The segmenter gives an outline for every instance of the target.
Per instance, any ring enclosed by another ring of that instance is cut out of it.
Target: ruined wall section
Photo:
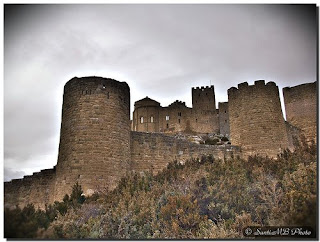
[[[160,114],[160,132],[168,133],[191,132],[190,123],[191,108],[188,108],[185,104],[185,102],[179,101],[177,100],[171,104],[167,107],[162,108]]]
[[[272,157],[276,157],[281,150],[288,147],[288,139],[286,131],[285,121],[284,121],[281,108],[278,88],[274,82],[270,82],[265,85],[265,83],[262,79],[261,81],[255,81],[255,85],[249,86],[247,82],[238,85],[238,89],[233,87],[228,90],[229,111],[231,144],[234,145],[241,146],[243,152],[247,155],[251,155],[258,154]]]
[[[45,204],[52,204],[54,201],[54,197],[55,173],[55,169],[46,169],[29,176],[25,176],[21,179],[15,179],[9,182],[4,182],[4,203],[6,208],[15,208],[17,204],[21,209],[29,203],[34,204],[35,208],[45,209]]]
[[[294,87],[287,87],[283,89],[284,100],[286,112],[286,119],[291,125],[295,126],[300,129],[305,136],[308,141],[312,140],[316,141],[317,127],[317,82],[299,85]]]
[[[113,188],[118,180],[125,175],[129,168],[130,156],[130,92],[127,84],[110,79],[98,77],[92,77],[76,78],[76,77],[67,82],[64,89],[61,130],[58,162],[56,168],[55,200],[61,200],[65,194],[71,192],[71,187],[78,181],[87,196],[97,190],[107,188]]]
[[[229,118],[229,113],[228,102],[219,102],[218,106],[219,108],[219,124],[220,134],[225,136],[229,137],[230,133]]]
[[[229,145],[219,146],[195,144],[186,140],[180,139],[160,133],[149,133],[131,132],[131,158],[132,162],[131,166],[131,170],[137,172],[151,171],[155,174],[165,168],[169,162],[176,160],[182,163],[191,158],[199,158],[203,155],[213,155],[215,159],[223,159],[231,157],[233,155],[235,156],[240,155],[240,151],[239,147]]]

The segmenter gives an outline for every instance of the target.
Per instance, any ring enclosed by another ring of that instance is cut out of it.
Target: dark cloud
[[[135,101],[148,95],[166,105],[177,99],[185,101],[191,107],[191,87],[196,86],[215,85],[217,101],[227,101],[227,89],[247,80],[251,85],[255,79],[264,79],[277,82],[280,89],[285,86],[292,86],[316,80],[317,36],[316,5],[254,5],[172,4],[168,5],[150,4],[119,5],[115,4],[97,5],[9,5],[5,4],[4,37],[4,162],[5,168],[28,173],[53,166],[56,162],[58,149],[63,86],[70,78],[92,75],[109,77],[128,82],[131,90],[131,108]],[[6,177],[10,177],[12,172],[5,170]]]

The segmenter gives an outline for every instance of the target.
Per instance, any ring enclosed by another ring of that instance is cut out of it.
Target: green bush
[[[23,209],[5,210],[5,236],[9,238],[81,239],[166,239],[239,238],[243,238],[242,229],[249,225],[259,225],[263,226],[278,225],[309,225],[316,229],[317,193],[317,154],[315,144],[300,143],[294,152],[286,150],[276,159],[257,156],[250,157],[246,160],[235,157],[225,161],[217,160],[212,156],[204,156],[199,159],[191,159],[182,164],[176,161],[169,163],[167,167],[156,175],[147,174],[143,175],[132,173],[120,180],[117,186],[114,190],[84,198],[80,184],[74,184],[71,194],[64,197],[63,201],[47,206],[45,211],[36,211],[33,206],[29,205]]]

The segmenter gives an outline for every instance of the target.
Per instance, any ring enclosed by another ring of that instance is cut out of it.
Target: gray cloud
[[[11,169],[7,168],[4,168],[4,181],[10,181],[11,179],[15,179],[23,177],[25,174],[24,172],[20,171],[15,171]]]
[[[56,163],[58,149],[63,87],[68,80],[75,76],[95,75],[109,77],[128,82],[131,89],[131,110],[135,101],[148,95],[165,105],[177,99],[185,101],[191,107],[191,86],[215,85],[217,101],[227,101],[227,89],[247,80],[251,85],[255,79],[264,79],[275,82],[281,87],[316,81],[317,36],[316,15],[315,5],[232,5],[194,4],[178,5],[141,4],[125,5],[107,4],[105,5],[5,5],[4,48],[4,155],[5,179],[16,177],[18,171],[29,174],[38,170],[51,167]]]

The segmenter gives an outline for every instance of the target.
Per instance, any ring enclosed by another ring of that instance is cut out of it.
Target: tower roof
[[[140,100],[136,101],[134,105],[135,105],[135,109],[136,108],[144,106],[160,106],[160,103],[152,99],[147,96],[146,97]]]

